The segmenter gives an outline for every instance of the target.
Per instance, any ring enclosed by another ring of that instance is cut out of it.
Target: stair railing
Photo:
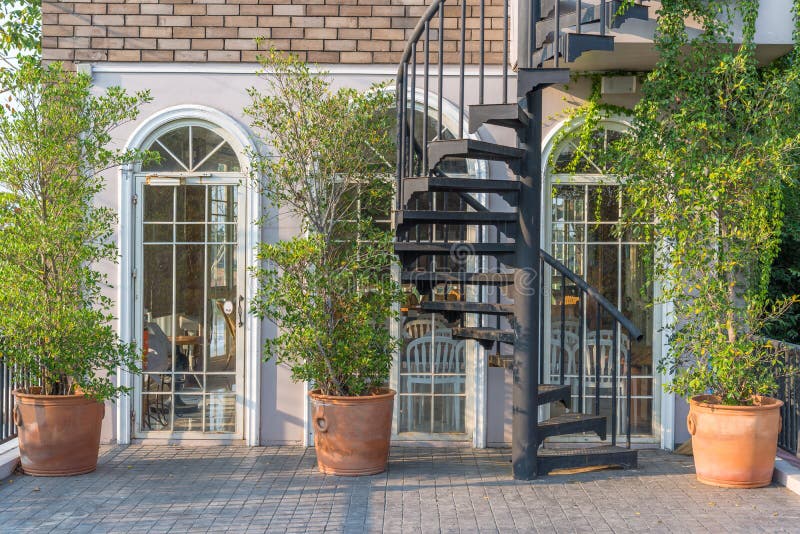
[[[611,372],[611,435],[612,445],[616,445],[619,424],[618,401],[620,330],[625,330],[631,343],[643,340],[643,334],[619,309],[586,281],[548,253],[542,250],[540,254],[540,272],[542,276],[540,282],[541,305],[543,310],[549,303],[545,301],[545,265],[554,270],[554,278],[559,280],[559,339],[560,343],[558,373],[559,384],[564,385],[566,381],[567,353],[566,331],[567,280],[578,290],[579,295],[568,295],[576,299],[578,320],[577,329],[578,340],[576,357],[578,390],[577,394],[578,412],[583,410],[585,397],[584,386],[586,371],[584,367],[585,355],[588,351],[587,335],[594,335],[593,375],[587,378],[594,381],[594,399],[593,411],[595,415],[599,415],[601,398],[600,387],[604,364],[609,365],[601,360],[601,325],[604,312],[612,321],[611,358],[610,369],[604,369]],[[625,424],[626,444],[630,449],[632,418],[632,388],[631,345],[624,351],[625,391],[626,419]],[[551,351],[544,348],[553,339],[542,330],[541,335],[542,345],[540,353],[540,383],[544,383],[545,357],[550,357]],[[589,331],[587,321],[587,309],[586,304],[590,301],[595,302],[594,332]],[[544,321],[540,327],[544,329]]]
[[[467,45],[474,47],[477,43],[478,85],[478,100],[480,104],[486,103],[486,77],[487,19],[486,0],[479,0],[477,39],[473,30],[469,30],[472,38],[467,41],[467,0],[435,0],[426,10],[411,33],[398,68],[396,80],[398,136],[397,151],[397,192],[401,193],[402,178],[417,175],[421,172],[427,174],[427,146],[430,141],[427,126],[430,119],[429,95],[435,81],[438,102],[436,108],[437,130],[436,139],[441,139],[444,133],[443,116],[443,85],[445,73],[445,56],[450,54],[445,48],[445,12],[450,7],[459,10],[459,37],[455,40],[458,66],[458,100],[459,118],[456,138],[464,138],[465,105],[465,78]],[[509,27],[509,0],[503,0],[502,31],[502,93],[497,103],[508,103]],[[417,128],[416,107],[416,94],[418,89],[422,89],[422,136],[420,144],[413,136]],[[400,209],[402,194],[398,195],[396,208]],[[421,146],[421,150],[414,150],[417,144]],[[499,17],[492,17],[491,22],[495,21]],[[447,40],[448,45],[454,40]]]
[[[509,103],[509,4],[510,0],[502,0],[502,15],[494,13],[498,6],[492,3],[487,11],[487,0],[478,0],[477,14],[474,6],[467,6],[467,0],[434,0],[420,18],[409,37],[398,67],[396,80],[398,139],[397,146],[397,192],[401,193],[401,179],[427,172],[428,157],[426,147],[430,140],[427,125],[430,118],[430,91],[435,87],[437,129],[435,139],[441,139],[443,134],[443,88],[446,55],[449,64],[458,63],[458,116],[457,139],[464,138],[464,123],[466,118],[465,79],[467,63],[478,66],[478,104]],[[548,57],[540,50],[547,45],[551,46],[553,67],[558,67],[562,53],[560,36],[568,32],[604,36],[610,23],[609,12],[623,3],[619,0],[523,0],[519,3],[518,22],[518,54],[529,56],[523,65],[532,60],[534,67],[542,67]],[[486,76],[487,50],[492,63],[500,62],[502,90],[499,96],[488,103]],[[413,136],[417,128],[416,107],[416,94],[418,89],[422,89],[422,129],[421,142]],[[501,58],[497,57],[497,39],[487,39],[488,32],[496,33],[498,21],[501,27],[500,46]],[[585,24],[599,22],[599,29],[593,33],[585,31]],[[478,17],[477,29],[473,23],[467,40],[467,17],[471,20]],[[446,27],[445,18],[458,21],[457,29]],[[458,37],[445,40],[445,35],[458,30]],[[400,209],[402,195],[398,193],[396,209]],[[537,41],[537,27],[541,24],[543,29]],[[529,19],[529,24],[521,24],[523,19]],[[459,15],[445,17],[446,12]],[[546,28],[552,28],[552,34],[545,32]],[[468,48],[471,56],[467,62]]]

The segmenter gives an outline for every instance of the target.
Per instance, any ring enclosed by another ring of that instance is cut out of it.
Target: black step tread
[[[537,439],[541,444],[547,437],[588,432],[594,432],[602,439],[606,439],[606,418],[603,416],[599,416],[580,413],[568,413],[553,417],[545,421],[538,423]]]
[[[459,338],[474,339],[480,341],[495,342],[497,341],[505,343],[513,344],[516,336],[513,330],[487,328],[469,327],[457,327],[452,329],[452,334],[454,338]]]
[[[536,23],[536,47],[541,48],[544,43],[553,43],[554,23],[554,13],[542,14],[547,17],[540,20]],[[599,5],[595,5],[583,3],[581,12],[581,24],[589,24],[598,22],[600,19],[601,10]],[[562,31],[569,28],[574,31],[576,23],[576,17],[575,8],[573,5],[571,10],[561,10],[559,27]]]
[[[525,151],[519,148],[472,139],[457,139],[455,140],[440,140],[429,143],[428,150],[428,171],[433,170],[442,159],[449,157],[501,161],[509,163],[521,160],[525,155]]]
[[[427,311],[448,311],[466,313],[474,313],[500,315],[508,315],[513,313],[513,304],[501,304],[473,302],[455,301],[427,301],[420,303],[422,310]]]
[[[508,103],[504,104],[483,104],[471,105],[469,108],[469,129],[470,133],[474,133],[482,126],[486,124],[516,129],[520,129],[525,128],[529,124],[530,118],[527,112],[518,103]]]
[[[517,84],[518,96],[523,97],[530,91],[543,88],[548,86],[560,84],[566,84],[570,82],[570,72],[568,68],[532,68],[522,68],[518,70],[517,75],[518,80]],[[536,52],[541,54],[541,51]]]
[[[561,36],[561,46],[560,48],[562,55],[567,62],[573,62],[585,52],[598,50],[603,51],[614,51],[614,37],[609,35],[579,34],[569,33]]]
[[[411,282],[424,282],[441,283],[445,282],[460,283],[480,285],[508,285],[514,283],[515,273],[501,273],[441,272],[417,271],[404,271],[401,276],[402,281],[406,283]]]
[[[403,203],[405,207],[414,194],[424,192],[454,192],[463,195],[470,193],[497,193],[502,194],[519,192],[520,186],[519,181],[514,179],[485,179],[442,177],[409,177],[402,180]]]
[[[486,193],[503,192],[512,192],[519,191],[520,185],[518,180],[510,179],[489,179],[467,178],[445,177],[410,177],[403,180],[403,188],[416,191],[432,191]]]
[[[538,404],[543,405],[554,402],[562,402],[565,406],[570,402],[571,396],[571,385],[547,384],[538,384]]]
[[[561,469],[608,465],[617,465],[628,468],[636,468],[638,464],[638,455],[636,450],[613,446],[567,449],[538,449],[537,454],[537,475],[545,475],[554,469]]]
[[[506,254],[514,253],[515,249],[515,243],[484,243],[462,242],[436,243],[395,242],[395,252],[400,253],[414,253],[438,255],[443,255],[452,254],[460,256]]]
[[[618,14],[623,0],[610,0],[605,3],[607,28],[618,28],[629,19],[649,20],[649,11],[647,6],[642,4],[633,4],[626,7],[622,13]],[[552,35],[554,27],[554,16],[555,0],[543,0],[540,14],[542,18],[536,23],[537,33],[537,40],[536,47],[541,48],[542,44],[552,42]],[[576,2],[565,2],[561,0],[560,5],[560,28],[576,31]],[[600,5],[586,3],[582,4],[581,24],[589,24],[599,22],[602,13]]]
[[[567,63],[575,62],[583,53],[596,50],[605,51],[614,51],[614,37],[610,35],[580,34],[569,33],[562,34],[558,42],[559,56]],[[533,64],[541,64],[553,58],[555,48],[553,43],[546,43],[539,49],[534,52],[532,57]]]
[[[424,223],[433,224],[437,223],[454,224],[487,224],[516,223],[519,215],[515,212],[465,211],[432,211],[398,210],[396,213],[396,221],[398,225],[405,224],[417,224]]]

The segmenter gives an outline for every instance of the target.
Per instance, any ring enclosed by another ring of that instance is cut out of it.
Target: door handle
[[[244,324],[244,298],[241,294],[238,299],[237,314],[238,312],[238,326],[243,328]]]

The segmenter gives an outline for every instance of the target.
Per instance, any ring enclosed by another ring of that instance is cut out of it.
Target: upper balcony
[[[661,2],[644,0],[636,2],[622,14],[620,0],[534,0],[540,7],[541,18],[536,27],[537,50],[534,54],[533,64],[542,63],[547,66],[553,66],[556,61],[553,52],[553,36],[556,31],[560,34],[559,49],[560,53],[559,64],[575,71],[600,71],[615,70],[644,71],[653,67],[658,58],[652,43]],[[755,38],[758,58],[767,63],[788,52],[792,43],[793,21],[791,0],[773,0],[760,5]],[[574,38],[575,33],[595,37],[587,38],[586,51]],[[734,23],[735,41],[741,38],[741,21]],[[599,36],[613,42],[613,46],[603,43]]]

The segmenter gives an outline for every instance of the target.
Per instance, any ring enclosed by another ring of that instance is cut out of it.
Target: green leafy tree
[[[121,343],[111,324],[111,301],[103,292],[109,288],[106,276],[96,269],[100,263],[117,261],[117,252],[114,242],[115,212],[97,204],[97,196],[105,187],[101,171],[136,158],[138,154],[108,148],[113,128],[137,117],[139,105],[151,99],[146,92],[130,95],[116,86],[98,96],[93,94],[90,77],[66,71],[58,64],[43,67],[31,61],[0,73],[0,81],[7,99],[0,112],[0,281],[0,360],[15,370],[17,380],[41,383],[44,393],[58,395],[72,394],[78,389],[98,399],[113,397],[119,390],[111,376],[119,367],[136,372],[134,347]]]
[[[266,342],[265,353],[291,368],[293,380],[308,381],[325,394],[344,396],[368,395],[387,381],[397,341],[388,329],[401,291],[389,275],[393,258],[391,233],[376,220],[389,212],[392,191],[390,155],[394,152],[391,115],[394,97],[378,86],[363,93],[353,89],[332,90],[328,79],[297,59],[272,50],[260,59],[267,91],[249,90],[253,102],[246,110],[270,151],[267,157],[254,156],[258,185],[273,209],[302,222],[302,236],[272,244],[260,244],[257,254],[263,266],[254,273],[260,283],[252,308],[258,316],[273,321],[279,329],[277,336]]]
[[[0,52],[4,53],[27,54],[40,52],[41,47],[41,0],[0,0]]]
[[[750,404],[754,395],[769,395],[776,390],[776,379],[782,372],[780,356],[767,346],[762,336],[765,325],[781,315],[798,299],[794,296],[771,300],[767,294],[771,265],[778,252],[782,221],[783,191],[796,177],[793,153],[799,148],[797,114],[800,104],[798,51],[774,64],[762,68],[756,58],[754,39],[758,1],[665,0],[658,14],[655,44],[661,58],[643,85],[643,98],[635,108],[632,132],[617,143],[609,158],[614,174],[625,177],[625,194],[630,211],[625,214],[628,224],[655,219],[654,225],[630,225],[656,246],[652,273],[663,289],[662,300],[674,304],[669,355],[660,363],[661,370],[674,372],[674,379],[666,388],[685,396],[713,393],[725,404]],[[742,43],[735,43],[732,20],[738,17],[743,21]],[[689,18],[701,26],[702,34],[691,37],[686,22]]]

